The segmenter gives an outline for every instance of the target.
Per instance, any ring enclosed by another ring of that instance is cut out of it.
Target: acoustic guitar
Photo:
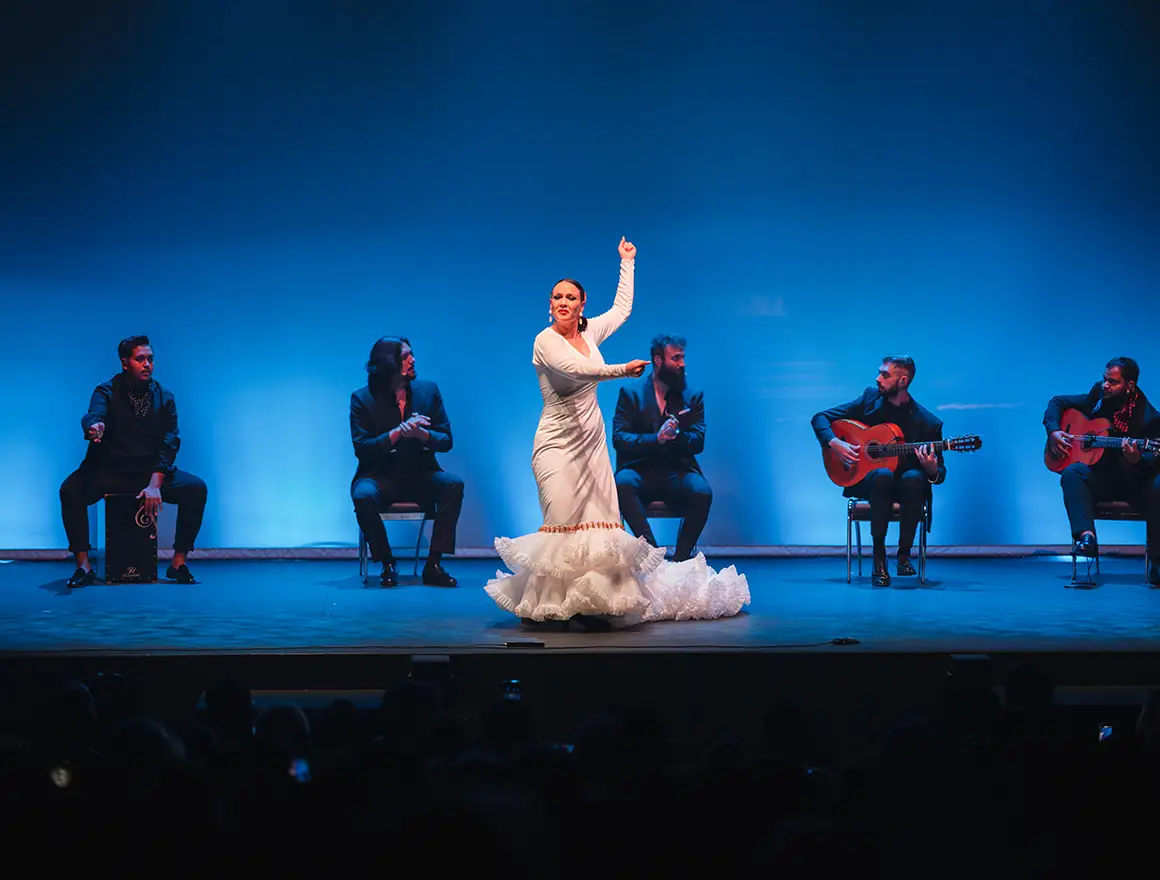
[[[846,465],[837,452],[828,446],[823,449],[823,460],[826,473],[835,484],[844,487],[849,487],[859,482],[873,470],[881,468],[896,470],[901,457],[908,455],[925,446],[931,446],[935,452],[972,452],[981,448],[982,442],[978,436],[970,435],[926,443],[907,443],[898,425],[886,423],[871,427],[854,420],[841,419],[831,423],[831,427],[838,439],[861,447],[859,459],[852,465]]]
[[[1141,451],[1160,452],[1160,439],[1109,437],[1110,421],[1102,418],[1089,419],[1077,410],[1069,408],[1063,412],[1060,422],[1063,432],[1073,435],[1071,449],[1063,456],[1055,456],[1049,436],[1045,446],[1044,463],[1051,472],[1060,473],[1071,464],[1082,463],[1091,466],[1101,459],[1106,449],[1121,449],[1126,442],[1135,442]]]

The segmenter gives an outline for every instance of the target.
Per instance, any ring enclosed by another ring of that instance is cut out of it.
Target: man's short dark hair
[[[1130,357],[1121,356],[1112,359],[1107,364],[1105,369],[1119,368],[1125,381],[1138,382],[1140,372],[1138,363]]]
[[[650,357],[653,358],[659,357],[664,358],[666,346],[672,346],[684,350],[687,346],[687,341],[684,337],[667,334],[659,334],[652,340],[650,348]]]
[[[383,336],[373,345],[366,366],[366,370],[369,376],[384,381],[389,381],[400,371],[402,359],[402,348],[404,344],[410,347],[410,342],[406,337],[390,336]]]
[[[912,381],[916,372],[914,359],[907,355],[888,355],[883,357],[882,362],[888,364],[895,366],[907,372]]]
[[[136,335],[123,338],[118,345],[118,355],[120,359],[129,359],[135,349],[140,346],[151,346],[149,338],[145,335]]]

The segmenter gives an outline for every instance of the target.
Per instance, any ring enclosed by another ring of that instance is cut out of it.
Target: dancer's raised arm
[[[590,319],[587,330],[589,336],[599,345],[621,326],[631,314],[634,294],[634,271],[636,247],[622,237],[618,247],[620,258],[620,276],[613,305],[609,310]]]

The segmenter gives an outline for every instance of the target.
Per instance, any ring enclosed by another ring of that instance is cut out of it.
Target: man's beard
[[[1122,393],[1102,392],[1102,399],[1107,404],[1118,408],[1127,401],[1127,393]]]
[[[671,390],[683,390],[686,383],[685,373],[683,369],[675,369],[666,367],[662,367],[658,374],[661,381]]]

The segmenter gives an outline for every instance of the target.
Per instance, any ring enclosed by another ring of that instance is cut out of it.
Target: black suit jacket
[[[666,400],[667,412],[674,415],[687,408],[690,412],[678,418],[680,432],[674,440],[664,444],[659,443],[656,435],[665,420],[657,404],[652,371],[636,382],[625,384],[620,390],[613,423],[613,443],[617,454],[616,471],[626,468],[642,469],[658,466],[675,470],[702,473],[695,456],[703,452],[706,426],[702,392],[685,389],[680,392],[670,391]]]
[[[436,459],[436,454],[451,451],[453,444],[451,427],[439,389],[434,382],[417,379],[409,384],[404,415],[400,415],[394,392],[389,390],[373,395],[368,385],[352,392],[350,404],[350,424],[353,447],[358,461],[354,481],[364,476],[398,472],[442,470]],[[429,439],[425,442],[417,438],[402,438],[392,445],[388,433],[415,413],[426,415],[430,419]]]
[[[149,427],[156,451],[150,462],[142,462],[142,470],[147,465],[151,473],[161,473],[169,477],[175,470],[175,461],[180,445],[177,412],[174,395],[159,384],[156,380],[152,380],[152,412],[149,417]],[[86,433],[93,424],[100,422],[106,424],[102,443],[90,442],[82,467],[96,467],[106,460],[111,441],[117,434],[119,427],[113,400],[114,395],[125,395],[125,379],[123,374],[119,374],[95,387],[88,409],[81,420],[82,432]]]
[[[1061,416],[1066,409],[1075,409],[1081,412],[1088,418],[1104,418],[1111,421],[1114,413],[1102,400],[1102,383],[1096,383],[1085,395],[1062,395],[1051,398],[1045,411],[1043,422],[1048,435],[1061,429]],[[1129,424],[1129,436],[1140,438],[1160,438],[1160,416],[1141,389],[1140,398]],[[1143,452],[1141,463],[1151,466],[1157,463],[1156,453]],[[1113,457],[1104,454],[1098,464],[1102,464]],[[1117,455],[1117,459],[1126,467],[1131,468],[1127,461]],[[1113,436],[1120,435],[1113,425],[1108,433]]]

